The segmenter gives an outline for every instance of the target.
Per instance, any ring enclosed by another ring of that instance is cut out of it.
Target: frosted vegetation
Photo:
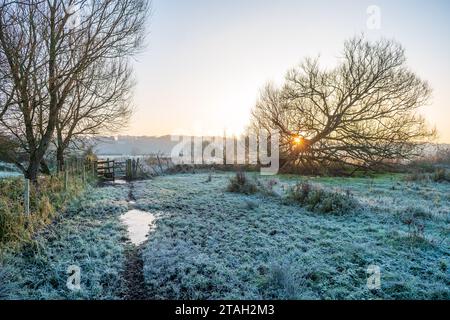
[[[14,165],[5,163],[0,161],[0,179],[23,176],[23,174],[17,170],[17,169]]]
[[[298,177],[285,176],[274,182],[272,178],[254,183],[267,186],[262,192],[246,194],[226,192],[229,176],[220,174],[208,179],[206,175],[180,175],[160,178],[136,184],[137,204],[141,209],[159,214],[156,226],[144,251],[144,273],[150,296],[157,298],[198,299],[351,299],[369,298],[404,299],[414,298],[423,299],[450,299],[449,254],[448,237],[449,233],[450,185],[446,183],[408,183],[400,176],[384,176],[373,179],[356,179],[324,178],[310,179],[311,183],[320,185],[329,194],[339,194],[354,198],[359,203],[355,211],[333,214],[306,210],[302,205],[283,200],[290,187],[298,184]],[[367,267],[376,264],[382,269],[382,290],[370,292],[367,288]]]
[[[0,179],[6,178],[17,177],[21,176],[23,175],[17,172],[1,171],[0,172]]]
[[[126,196],[128,192],[127,188],[105,187],[96,189],[90,189],[86,191],[85,195],[72,204],[63,215],[44,231],[38,234],[33,241],[29,244],[19,253],[7,252],[3,254],[0,266],[0,298],[15,299],[116,299],[120,297],[121,284],[123,280],[121,273],[125,259],[124,250],[126,235],[126,230],[119,220],[120,214],[127,210]],[[68,278],[67,269],[70,265],[75,265],[81,268],[81,291],[69,291],[66,284]]]
[[[448,239],[450,232],[450,184],[446,182],[437,183],[430,179],[409,180],[403,175],[387,175],[374,178],[301,178],[297,176],[261,177],[255,174],[245,174],[246,188],[230,188],[233,173],[171,175],[134,183],[132,190],[134,209],[151,213],[156,219],[147,241],[138,249],[142,252],[146,297],[157,299],[450,299],[450,252]],[[70,206],[69,211],[43,232],[19,254],[4,253],[0,270],[0,297],[40,299],[119,299],[123,297],[126,250],[130,245],[126,228],[120,221],[120,216],[129,210],[130,185],[117,185],[88,190],[86,195]],[[72,292],[66,288],[67,268],[76,264],[82,269],[81,292]],[[381,290],[370,291],[367,287],[367,269],[370,264],[381,267]]]

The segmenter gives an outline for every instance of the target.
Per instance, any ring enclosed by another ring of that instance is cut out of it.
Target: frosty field
[[[127,250],[132,246],[120,216],[132,207],[152,214],[156,219],[146,242],[137,249],[141,259],[142,290],[149,299],[450,299],[450,249],[448,240],[450,229],[450,183],[407,182],[402,175],[386,175],[373,178],[309,178],[312,184],[319,185],[327,190],[350,194],[361,204],[355,211],[338,214],[312,212],[299,205],[284,200],[286,190],[304,177],[279,176],[272,195],[260,192],[250,195],[226,192],[231,173],[214,173],[210,182],[207,173],[170,175],[126,185],[109,186],[90,190],[82,199],[72,205],[64,216],[36,238],[35,242],[19,255],[6,254],[0,274],[0,296],[8,298],[35,298],[124,299],[123,292],[131,285],[127,279]],[[66,268],[71,265],[80,265],[82,272],[81,291],[74,293],[66,288]],[[367,286],[367,268],[372,265],[379,266],[381,271],[381,289],[369,290]],[[416,233],[413,225],[404,217],[419,219],[423,227]],[[250,175],[266,183],[273,179]]]

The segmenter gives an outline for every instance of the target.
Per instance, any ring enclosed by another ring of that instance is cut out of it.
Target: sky
[[[256,101],[260,90],[268,81],[281,84],[287,71],[309,56],[316,57],[320,55],[320,60],[325,67],[332,67],[337,63],[345,40],[362,33],[369,39],[390,38],[399,41],[405,48],[409,67],[430,84],[434,91],[430,104],[420,110],[430,124],[438,129],[440,142],[450,143],[450,0],[437,1],[393,0],[388,1],[334,0],[305,1],[301,0],[152,0],[152,14],[148,22],[148,36],[145,49],[134,59],[136,84],[134,92],[135,112],[129,126],[121,133],[133,135],[151,135],[182,134],[205,135],[222,134],[225,129],[230,133],[240,133],[248,122],[250,112]],[[379,25],[368,24],[375,16],[368,8],[374,5],[380,9]]]

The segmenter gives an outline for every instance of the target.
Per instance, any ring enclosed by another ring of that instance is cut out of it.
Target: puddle
[[[112,180],[110,181],[103,181],[103,184],[106,185],[110,186],[125,185],[129,183],[125,180],[121,179],[117,179],[113,181]]]
[[[132,210],[121,216],[121,221],[127,226],[129,238],[134,245],[138,246],[145,242],[150,231],[154,228],[153,223],[155,219],[154,215],[147,212],[142,211],[138,210]]]

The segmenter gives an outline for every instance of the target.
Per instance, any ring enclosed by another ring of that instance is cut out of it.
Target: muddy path
[[[125,286],[123,290],[122,297],[125,300],[148,300],[143,270],[143,263],[141,251],[141,247],[136,247],[131,245],[126,248],[125,257],[126,255],[126,260],[124,268],[123,277],[125,281]]]
[[[125,250],[125,255],[126,259],[122,276],[125,282],[122,292],[122,298],[125,300],[146,300],[148,299],[143,270],[143,264],[142,253],[143,245],[136,246],[136,245],[130,242],[130,239],[128,239]],[[128,197],[128,206],[130,211],[135,209],[135,205],[136,199],[134,195],[134,185],[132,182],[127,184],[129,188]]]

